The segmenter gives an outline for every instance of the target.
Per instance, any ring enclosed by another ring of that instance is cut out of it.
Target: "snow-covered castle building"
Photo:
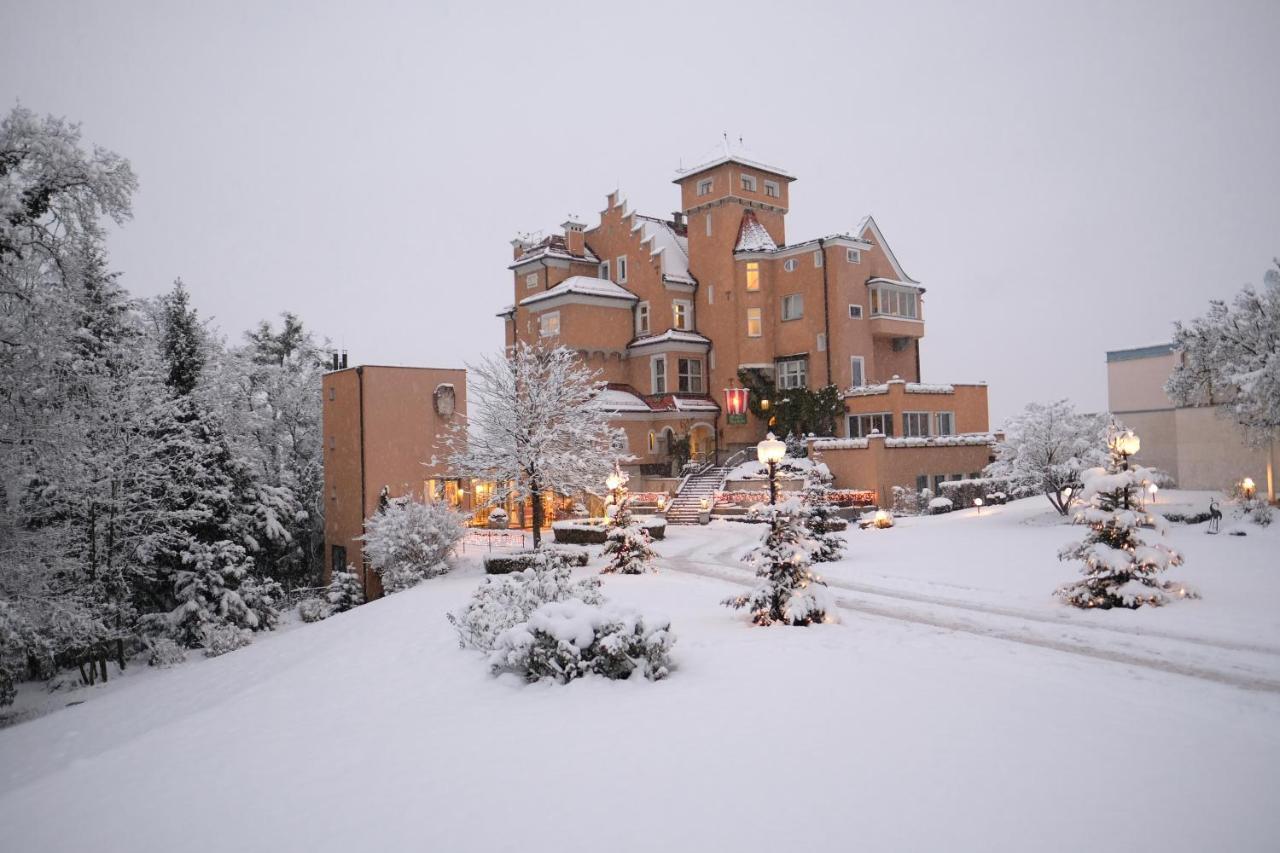
[[[832,442],[817,442],[841,487],[887,491],[893,485],[922,486],[979,472],[990,456],[986,385],[922,385],[919,343],[925,332],[923,286],[907,274],[870,215],[849,232],[788,243],[785,229],[793,174],[735,153],[727,153],[676,174],[681,208],[667,219],[632,212],[617,192],[610,194],[597,222],[565,221],[561,232],[541,239],[522,237],[513,241],[513,302],[501,311],[507,342],[555,342],[575,349],[609,384],[605,402],[615,410],[640,474],[654,478],[670,471],[677,448],[695,461],[721,461],[759,441],[770,427],[769,411],[742,412],[740,369],[771,380],[777,391],[833,385],[842,390],[845,412]]]

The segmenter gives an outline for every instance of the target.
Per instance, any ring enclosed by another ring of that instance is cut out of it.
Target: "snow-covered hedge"
[[[204,654],[208,657],[215,657],[245,647],[251,643],[251,631],[228,624],[213,628],[206,633],[204,643]]]
[[[549,679],[563,684],[591,674],[613,679],[626,679],[638,673],[649,680],[663,679],[670,671],[669,652],[674,640],[668,619],[643,615],[633,610],[612,605],[594,605],[575,599],[541,605],[526,621],[507,630],[499,636],[489,661],[494,673],[513,672],[529,682]]]
[[[457,631],[461,646],[491,651],[502,633],[528,619],[537,608],[545,604],[574,598],[589,604],[602,604],[599,579],[595,576],[573,583],[568,565],[564,561],[553,558],[545,559],[542,568],[532,568],[498,577],[487,578],[476,591],[467,607],[460,612],[447,614],[447,618]]]
[[[317,597],[308,597],[299,602],[298,609],[299,616],[303,622],[310,623],[321,621],[330,615],[330,609],[327,602]]]
[[[576,545],[602,544],[607,540],[608,528],[602,525],[585,522],[557,521],[552,524],[554,539],[557,543]]]
[[[953,501],[945,497],[935,497],[928,502],[929,514],[941,514],[951,512],[953,508]]]
[[[186,657],[185,649],[172,639],[162,637],[149,642],[149,652],[147,661],[150,666],[165,668],[185,661]]]
[[[406,499],[390,501],[387,506],[367,519],[364,552],[373,568],[380,576],[384,591],[390,594],[412,587],[422,580],[446,573],[450,567],[445,560],[465,532],[462,515],[444,503],[427,503]]]
[[[969,478],[939,483],[939,496],[951,499],[954,506],[964,507],[973,506],[976,499],[982,499],[986,503],[1004,502],[1002,498],[1014,487],[1007,479],[982,477],[984,478]]]
[[[483,561],[486,573],[491,575],[506,574],[532,568],[544,568],[560,563],[569,566],[586,566],[589,556],[587,551],[571,548],[544,547],[535,551],[516,551],[505,553],[494,553],[485,555]]]

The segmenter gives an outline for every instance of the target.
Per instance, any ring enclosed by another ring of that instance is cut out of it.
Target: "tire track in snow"
[[[902,621],[1037,647],[1189,677],[1254,691],[1280,693],[1280,680],[1262,675],[1229,672],[1201,664],[1173,661],[1154,654],[1143,654],[1099,647],[1087,643],[1033,634],[1026,625],[1019,628],[1005,627],[889,604],[837,595],[836,602],[841,609],[898,621]],[[666,564],[675,570],[747,586],[754,584],[754,577],[722,564],[702,562],[681,557],[667,557]],[[1091,629],[1095,626],[1063,625],[1053,620],[1029,619],[1016,613],[1004,614],[983,610],[985,614],[1026,621],[1045,622],[1061,627]],[[956,609],[945,603],[923,599],[920,603],[950,609]],[[895,598],[900,596],[886,595],[880,597]]]

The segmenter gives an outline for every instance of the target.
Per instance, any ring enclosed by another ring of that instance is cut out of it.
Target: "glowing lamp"
[[[1256,490],[1255,482],[1249,477],[1245,477],[1240,484],[1241,489],[1246,499],[1252,499]]]
[[[760,400],[760,409],[763,411],[768,411],[771,406],[771,402],[768,398],[764,398]]]
[[[878,510],[874,516],[873,522],[875,527],[881,529],[889,528],[893,526],[893,520],[891,514],[884,510]]]
[[[982,498],[975,498],[973,503],[976,508],[977,514],[980,515],[983,504],[984,503]]]
[[[611,491],[617,490],[622,482],[621,478],[616,471],[606,477],[605,484],[607,488]]]
[[[786,451],[786,446],[785,442],[778,440],[771,431],[757,446],[757,452],[758,460],[764,464],[775,465],[784,458]]]
[[[708,511],[710,508],[710,502],[708,498],[702,498],[700,501],[700,507],[701,511]]]
[[[666,499],[665,495],[660,495],[657,499],[657,509],[661,511],[665,510],[666,504]]]
[[[726,413],[732,415],[742,415],[746,413],[748,400],[748,390],[745,388],[728,388],[724,390],[726,402]]]
[[[1126,458],[1134,455],[1140,450],[1140,438],[1131,430],[1127,430],[1114,436],[1112,445],[1116,452]]]
[[[1070,498],[1073,491],[1072,487],[1068,486],[1063,489],[1063,493],[1064,497]]]

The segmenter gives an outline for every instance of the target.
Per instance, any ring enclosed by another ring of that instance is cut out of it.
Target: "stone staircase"
[[[680,489],[667,508],[666,517],[668,523],[674,525],[698,525],[702,499],[714,502],[715,492],[722,488],[729,467],[710,467],[687,478]]]

